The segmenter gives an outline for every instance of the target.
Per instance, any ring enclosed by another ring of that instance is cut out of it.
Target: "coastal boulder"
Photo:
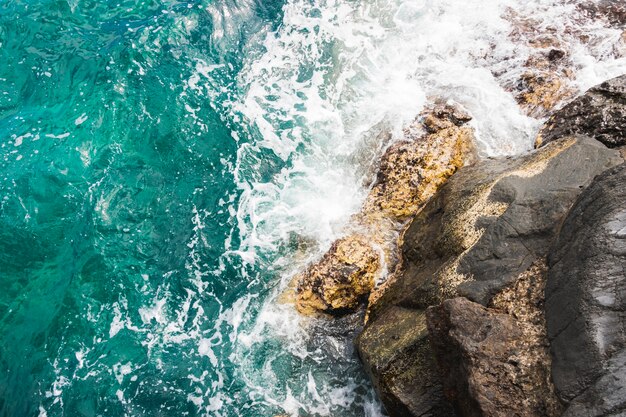
[[[395,306],[385,311],[383,318],[371,324],[358,336],[357,343],[362,361],[366,364],[372,381],[387,412],[391,417],[410,416],[433,416],[450,417],[455,415],[451,404],[446,401],[437,369],[435,358],[432,354],[429,343],[425,311],[410,309]]]
[[[550,379],[550,360],[543,316],[543,291],[545,280],[545,263],[541,261],[511,287],[497,296],[491,309],[463,298],[454,298],[427,310],[427,320],[431,343],[443,378],[444,392],[463,416],[526,416],[560,416],[561,406],[554,393]]]
[[[536,141],[536,147],[543,146],[557,139],[574,134],[583,134],[594,138],[611,148],[626,145],[626,74],[605,82],[591,89],[562,108],[552,115],[541,130]]]
[[[347,236],[335,242],[324,256],[296,277],[296,306],[301,313],[308,314],[319,312],[331,314],[344,314],[355,310],[361,301],[365,301],[381,272],[382,264],[389,270],[393,270],[399,259],[398,236],[407,219],[414,215],[435,193],[440,186],[460,167],[472,157],[472,129],[466,125],[471,118],[454,106],[440,104],[421,116],[416,123],[405,131],[405,140],[391,145],[382,157],[378,175],[360,213],[355,215]]]
[[[429,345],[421,344],[419,360],[387,354],[384,367],[377,366],[381,349],[393,343],[393,337],[402,337],[408,322],[401,323],[389,312],[401,309],[419,317],[431,306],[439,305],[448,299],[463,297],[478,305],[462,304],[484,321],[460,325],[487,326],[489,321],[506,323],[517,332],[502,340],[501,355],[492,359],[507,364],[509,348],[527,340],[534,345],[520,352],[519,363],[511,368],[504,366],[500,370],[514,369],[516,373],[507,374],[511,383],[498,391],[496,386],[484,386],[485,390],[495,389],[503,395],[506,389],[516,390],[519,400],[526,396],[535,416],[546,415],[536,410],[556,410],[555,402],[549,401],[550,383],[537,383],[537,392],[532,386],[550,371],[548,355],[534,357],[546,349],[545,335],[541,336],[537,323],[519,316],[524,309],[496,305],[495,300],[513,293],[511,305],[523,306],[518,299],[525,293],[512,291],[546,257],[561,222],[576,199],[598,174],[624,162],[618,152],[589,137],[576,136],[560,139],[526,155],[516,158],[487,159],[459,170],[414,217],[402,238],[402,255],[401,268],[376,290],[369,308],[369,320],[357,342],[359,353],[379,392],[394,392],[392,399],[384,394],[380,396],[391,417],[422,416],[425,404],[431,410],[444,410],[449,404],[441,393],[448,393],[450,399],[461,398],[447,392],[435,363],[435,353]],[[393,375],[397,368],[407,375],[421,375],[403,389],[401,384],[389,384],[387,375]],[[417,333],[424,340],[429,332],[422,330],[417,320],[413,321]],[[477,369],[462,371],[479,373],[489,365],[477,363]],[[421,393],[419,402],[401,399],[414,397],[414,392]],[[460,409],[462,415],[474,416],[472,409]],[[475,359],[490,359],[477,350]],[[430,416],[450,415],[433,411]],[[442,313],[438,317],[443,320],[450,313]],[[472,335],[463,336],[470,344]],[[546,403],[538,400],[545,393]],[[518,378],[525,390],[519,390]],[[456,351],[461,352],[464,346],[458,345]],[[401,400],[404,409],[396,404]],[[484,306],[495,310],[481,310]],[[453,310],[462,316],[461,310]]]
[[[549,257],[549,271],[546,292],[546,315],[548,335],[551,343],[553,379],[559,396],[568,406],[563,416],[626,416],[626,164],[622,164],[600,175],[581,195],[569,213],[562,226]]]
[[[320,261],[309,266],[298,280],[297,302],[296,306],[301,313],[310,314],[317,311],[334,312],[340,312],[356,308],[363,297],[368,295],[374,285],[376,279],[380,272],[380,256],[364,236],[354,234],[335,241],[329,250]]]
[[[430,112],[424,115],[416,132],[410,128],[405,131],[406,140],[392,145],[382,157],[377,178],[364,204],[364,213],[381,213],[387,217],[398,220],[404,220],[415,214],[437,190],[457,169],[465,164],[471,153],[473,130],[465,124],[470,121],[471,117],[454,106],[446,105],[438,105]],[[426,134],[422,134],[425,129]]]

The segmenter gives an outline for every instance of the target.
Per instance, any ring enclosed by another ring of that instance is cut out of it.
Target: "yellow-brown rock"
[[[564,79],[567,77],[565,72],[540,70],[535,69],[524,73],[520,78],[518,86],[519,90],[516,96],[517,101],[524,110],[526,114],[536,117],[540,117],[544,116],[558,104],[572,95],[572,90],[566,86]]]
[[[438,106],[423,118],[422,124],[428,133],[417,139],[397,143],[391,146],[382,158],[378,177],[366,201],[364,211],[369,212],[380,211],[388,217],[399,220],[404,220],[415,214],[419,209],[452,174],[465,163],[465,158],[469,155],[473,138],[472,129],[464,124],[471,119],[468,115],[451,106]]]
[[[437,105],[419,117],[417,122],[405,131],[405,140],[391,145],[382,157],[377,177],[360,213],[354,216],[345,237],[336,241],[322,258],[296,277],[296,307],[301,313],[310,314],[317,312],[339,314],[355,310],[361,301],[366,300],[380,276],[395,269],[399,259],[398,240],[407,220],[417,213],[454,172],[473,157],[472,146],[473,138],[472,129],[465,124],[472,118],[455,107],[448,105]]]
[[[301,313],[310,314],[317,311],[326,312],[340,312],[356,308],[360,300],[370,292],[380,271],[380,256],[364,236],[354,234],[335,241],[329,250],[320,261],[309,266],[298,279],[296,307]]]

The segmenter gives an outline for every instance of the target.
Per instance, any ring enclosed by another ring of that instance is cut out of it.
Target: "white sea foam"
[[[187,80],[184,95],[208,96],[212,105],[226,92],[231,97],[223,116],[233,127],[232,137],[239,151],[235,162],[222,158],[223,170],[233,172],[240,190],[219,204],[230,213],[233,230],[219,269],[208,271],[203,257],[209,245],[211,213],[195,205],[188,216],[193,228],[185,247],[188,256],[185,266],[189,279],[181,295],[169,289],[169,272],[161,277],[139,276],[137,289],[150,301],[130,308],[123,298],[87,315],[92,322],[105,320],[109,339],[120,340],[129,331],[139,338],[151,362],[160,372],[166,368],[158,351],[179,349],[198,366],[186,376],[191,388],[182,395],[204,415],[233,416],[232,378],[246,387],[241,391],[253,406],[272,406],[292,415],[346,415],[355,409],[367,417],[381,417],[382,411],[371,390],[364,392],[365,376],[359,373],[349,339],[339,332],[325,334],[313,319],[300,317],[290,305],[276,302],[294,274],[328,248],[360,206],[367,192],[375,164],[385,147],[380,134],[389,132],[394,140],[402,139],[402,131],[434,96],[460,104],[472,114],[480,151],[485,156],[512,155],[528,150],[540,121],[525,116],[504,86],[516,79],[531,51],[527,45],[510,40],[511,22],[503,17],[512,12],[539,19],[538,27],[554,27],[559,38],[569,44],[576,75],[572,86],[581,90],[620,73],[626,66],[624,59],[613,58],[612,50],[621,33],[593,21],[570,22],[574,6],[546,0],[368,0],[350,3],[343,0],[291,0],[285,5],[282,22],[275,31],[258,26],[245,51],[248,57],[235,86],[229,92],[216,77],[228,67],[198,59],[191,64],[194,72]],[[242,29],[234,23],[254,18],[254,2],[225,0],[205,7],[213,20],[212,46],[225,52]],[[124,386],[137,380],[137,363],[98,364],[97,351],[71,350],[82,378],[90,377],[99,365],[118,382],[117,399],[126,405],[132,398]],[[233,259],[241,260],[242,281],[254,290],[227,304],[212,292],[213,283]],[[47,394],[61,403],[64,388],[72,382],[60,370],[69,364],[53,363],[57,378]],[[199,22],[191,15],[180,20],[180,30],[172,41],[175,51]],[[100,221],[109,224],[109,205],[116,191],[95,198]],[[184,105],[187,114],[204,133],[209,129],[198,117],[200,103]],[[583,45],[566,28],[574,25],[593,38]],[[153,63],[149,58],[137,68],[139,73],[149,70]],[[145,48],[161,49],[157,38]],[[30,136],[12,138],[16,147]],[[76,120],[76,126],[89,120],[84,114]],[[123,94],[123,82],[115,87]]]
[[[472,114],[480,152],[485,156],[514,155],[530,149],[541,121],[525,116],[505,86],[521,75],[524,63],[533,51],[524,41],[511,39],[512,23],[504,17],[512,13],[537,19],[540,27],[553,27],[557,38],[569,46],[577,76],[571,84],[580,90],[621,72],[626,60],[613,58],[610,49],[622,35],[618,30],[604,28],[600,22],[572,22],[575,16],[572,4],[542,0],[524,2],[519,0],[489,1],[372,0],[363,2],[293,0],[284,7],[283,23],[278,31],[260,35],[263,54],[254,51],[238,82],[245,95],[233,103],[233,110],[252,126],[253,142],[240,144],[235,175],[243,191],[237,216],[243,241],[238,253],[250,252],[248,260],[253,263],[257,250],[273,250],[292,233],[319,242],[323,248],[338,235],[349,216],[357,210],[364,196],[369,173],[382,144],[376,137],[381,131],[390,131],[396,139],[401,138],[403,129],[433,96],[461,104]],[[288,163],[268,181],[258,175],[265,169],[264,152]],[[567,29],[574,24],[582,33],[593,35],[597,40],[584,45]]]
[[[238,248],[228,248],[248,263],[258,262],[260,254],[275,252],[291,238],[307,243],[305,253],[269,261],[283,273],[280,287],[263,305],[249,330],[238,334],[239,350],[235,359],[246,371],[247,385],[269,404],[279,404],[284,411],[296,416],[299,408],[317,415],[332,415],[330,407],[347,408],[354,403],[354,382],[346,381],[346,386],[319,387],[310,374],[277,389],[259,384],[275,377],[271,369],[258,370],[259,376],[250,375],[254,368],[246,365],[246,354],[271,338],[281,340],[287,353],[303,360],[320,354],[308,350],[307,320],[298,316],[291,307],[275,303],[278,293],[286,288],[293,273],[321,254],[340,233],[351,215],[357,211],[365,195],[373,164],[384,148],[378,135],[390,131],[393,141],[402,138],[402,128],[412,121],[428,101],[438,97],[462,105],[473,117],[479,151],[484,156],[514,155],[529,150],[541,121],[524,115],[507,87],[523,73],[523,66],[533,51],[525,41],[514,40],[510,35],[513,28],[506,16],[513,13],[524,18],[533,18],[537,29],[548,30],[568,46],[575,74],[570,86],[580,91],[624,71],[626,61],[611,54],[622,32],[604,27],[601,21],[580,20],[572,4],[553,0],[467,0],[370,0],[361,2],[292,0],[285,5],[283,21],[276,32],[260,32],[252,42],[261,44],[263,48],[253,48],[237,85],[245,94],[232,102],[233,119],[242,119],[251,126],[249,142],[240,141],[240,134],[232,136],[240,143],[235,172],[241,191],[236,219],[242,242]],[[374,399],[363,399],[365,416],[380,416],[380,407]],[[584,45],[578,37],[582,33],[593,37]],[[268,177],[274,166],[282,166]]]

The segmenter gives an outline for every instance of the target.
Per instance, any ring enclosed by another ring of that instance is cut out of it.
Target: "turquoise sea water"
[[[500,17],[512,11],[545,19],[538,23],[556,30],[565,43],[579,39],[567,21],[572,5],[562,1],[406,0],[279,0],[119,1],[7,1],[0,2],[0,417],[151,416],[272,417],[279,413],[293,416],[376,417],[384,415],[351,345],[356,318],[335,321],[302,319],[282,296],[294,274],[320,255],[342,232],[365,196],[387,136],[397,139],[431,96],[441,97],[462,105],[472,113],[481,155],[511,155],[529,149],[539,121],[525,117],[504,85],[515,78],[529,54],[528,46],[510,41],[511,23]],[[575,86],[582,89],[624,71],[625,59],[613,54],[622,32],[589,21],[590,46],[573,48],[571,58],[582,75]]]
[[[237,79],[247,59],[265,53],[257,38],[281,24],[283,4],[279,1],[240,3],[229,2],[115,1],[4,1],[0,6],[0,385],[0,416],[268,416],[300,408],[304,415],[317,415],[315,409],[298,406],[319,390],[321,412],[331,411],[338,415],[364,414],[365,403],[373,399],[364,379],[350,351],[334,363],[322,363],[323,353],[305,358],[290,353],[280,335],[264,334],[251,342],[261,306],[279,281],[275,259],[291,250],[289,239],[248,256],[240,251],[248,219],[235,213],[247,184],[267,181],[292,162],[260,147],[240,155],[245,146],[264,140],[258,130],[232,108],[247,88]],[[317,381],[330,388],[314,388]],[[336,404],[329,401],[335,388]]]

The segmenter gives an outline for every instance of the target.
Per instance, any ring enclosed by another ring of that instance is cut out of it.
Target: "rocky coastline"
[[[361,212],[355,216],[345,237],[335,242],[324,256],[296,277],[296,306],[301,313],[340,316],[365,308],[365,324],[354,344],[390,417],[445,416],[626,416],[626,75],[604,82],[554,111],[538,134],[535,151],[513,158],[478,159],[472,145],[473,133],[467,122],[472,118],[457,106],[435,102],[406,132],[407,140],[390,147],[382,158],[379,173]]]

